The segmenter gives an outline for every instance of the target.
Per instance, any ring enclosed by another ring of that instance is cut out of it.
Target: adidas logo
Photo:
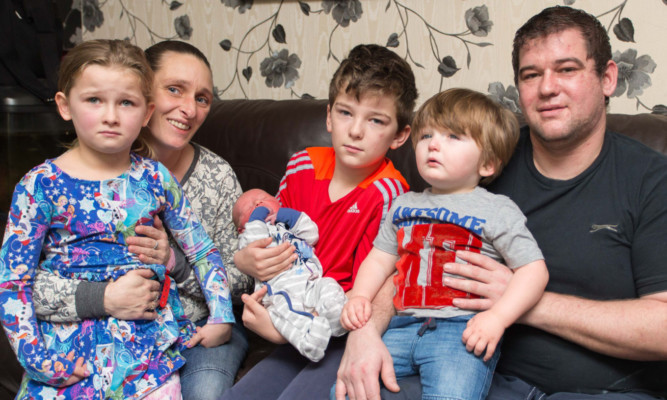
[[[347,213],[353,213],[357,214],[361,212],[360,211],[357,206],[357,205],[356,201],[347,211]]]

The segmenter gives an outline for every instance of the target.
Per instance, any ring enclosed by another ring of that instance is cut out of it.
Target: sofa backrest
[[[253,188],[261,188],[271,193],[276,193],[288,160],[292,154],[310,146],[331,146],[330,136],[326,129],[326,100],[221,100],[213,103],[209,116],[195,137],[194,141],[214,151],[230,163],[237,175],[244,191]],[[667,117],[649,114],[628,115],[616,114],[608,114],[608,124],[610,129],[634,138],[667,155]],[[414,152],[409,141],[397,150],[389,152],[388,156],[405,177],[413,190],[420,191],[426,187],[415,166]]]

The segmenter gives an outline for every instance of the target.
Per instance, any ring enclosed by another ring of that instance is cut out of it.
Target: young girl
[[[0,314],[5,331],[26,373],[17,398],[143,398],[180,398],[177,370],[185,363],[179,352],[193,333],[192,324],[184,318],[175,285],[166,275],[163,265],[142,265],[137,256],[128,252],[125,239],[133,234],[135,226],[151,224],[156,213],[164,221],[195,268],[211,312],[207,324],[198,330],[192,343],[205,338],[223,343],[230,337],[230,324],[234,322],[226,277],[219,254],[192,212],[178,184],[163,165],[129,152],[151,115],[154,106],[149,103],[152,73],[141,50],[125,41],[98,40],[80,44],[63,59],[56,102],[63,119],[72,119],[78,139],[74,147],[56,159],[46,161],[29,172],[16,187],[0,258]],[[158,317],[154,320],[123,321],[112,317],[67,324],[39,321],[34,316],[31,283],[37,267],[73,279],[104,281],[115,279],[133,269],[150,268],[165,287],[155,306]]]

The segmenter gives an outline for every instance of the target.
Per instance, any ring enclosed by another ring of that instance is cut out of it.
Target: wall
[[[548,6],[565,4],[580,8],[598,17],[610,34],[614,58],[620,65],[619,87],[612,99],[610,111],[630,114],[653,111],[665,113],[667,101],[667,53],[661,38],[667,37],[667,0],[552,0],[546,1],[492,0],[330,0],[320,1],[272,0],[83,0],[75,3],[83,15],[83,38],[128,38],[142,48],[166,38],[186,40],[201,49],[212,63],[217,94],[222,98],[262,98],[281,99],[308,96],[327,98],[329,78],[349,49],[360,43],[375,43],[388,46],[407,59],[415,71],[421,102],[440,90],[455,86],[464,86],[495,95],[514,109],[517,99],[510,59],[512,41],[515,30],[531,16]]]

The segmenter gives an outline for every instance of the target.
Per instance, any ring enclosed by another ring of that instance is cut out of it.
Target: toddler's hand
[[[462,335],[462,341],[466,344],[466,348],[469,352],[473,352],[477,356],[483,355],[485,348],[486,350],[484,357],[485,362],[491,359],[504,332],[505,327],[501,319],[491,311],[486,311],[476,315],[468,321],[467,326]]]
[[[214,324],[208,324],[208,323],[202,327],[196,327],[197,332],[193,336],[186,344],[189,349],[199,344],[207,348],[217,347],[229,341],[231,336],[232,324],[228,323]]]
[[[371,302],[367,298],[360,296],[352,296],[344,306],[340,319],[341,324],[346,330],[350,331],[362,328],[370,318],[372,309]]]
[[[75,364],[75,368],[71,376],[67,380],[64,384],[65,387],[75,384],[88,377],[90,374],[84,361],[83,357],[79,357]]]

